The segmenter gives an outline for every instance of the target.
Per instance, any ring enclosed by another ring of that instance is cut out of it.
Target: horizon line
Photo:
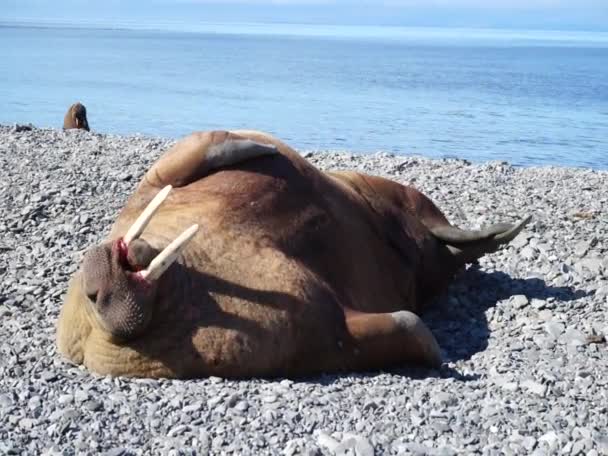
[[[538,39],[572,39],[576,37],[566,35],[588,35],[596,38],[601,37],[600,42],[608,41],[608,30],[570,29],[515,27],[468,27],[448,25],[442,26],[411,25],[375,24],[344,24],[276,21],[201,21],[197,23],[190,23],[178,21],[154,22],[140,22],[124,20],[114,26],[107,20],[98,21],[94,20],[67,20],[32,18],[0,18],[0,27],[31,28],[87,29],[125,31],[150,31],[184,33],[250,34],[255,35],[280,35],[309,36],[293,30],[285,30],[281,33],[249,29],[245,31],[233,30],[229,28],[240,26],[252,27],[263,26],[286,27],[295,25],[315,29],[319,32],[324,28],[332,27],[343,31],[356,29],[361,30],[387,30],[407,32],[436,32],[440,31],[463,32],[500,32],[493,36],[497,38],[500,33],[536,33],[546,35],[560,34],[563,36],[543,36]],[[311,36],[337,36],[330,34],[317,34]],[[535,37],[527,35],[520,38],[532,39]],[[219,26],[220,30],[212,30],[213,26]],[[187,26],[180,30],[179,26]]]

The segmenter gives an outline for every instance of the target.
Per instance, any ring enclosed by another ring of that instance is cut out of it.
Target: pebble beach
[[[438,159],[383,153],[361,155],[344,151],[300,151],[322,170],[354,170],[382,176],[416,187],[430,197],[456,226],[475,228],[497,222],[515,222],[530,214],[534,219],[509,246],[468,267],[424,317],[442,348],[444,365],[434,371],[405,367],[385,372],[353,373],[298,379],[259,379],[236,381],[214,378],[184,381],[101,377],[64,361],[55,351],[55,325],[70,276],[75,272],[84,252],[107,235],[116,215],[147,169],[175,140],[162,138],[105,135],[77,130],[65,131],[24,126],[0,126],[0,455],[194,455],[217,454],[260,455],[441,455],[472,454],[495,455],[608,455],[608,171],[559,167],[515,167],[506,162],[471,163],[456,159]]]

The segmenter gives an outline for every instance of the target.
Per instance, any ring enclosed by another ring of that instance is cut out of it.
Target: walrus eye
[[[97,302],[97,298],[98,294],[95,290],[95,292],[91,292],[87,293],[87,297],[92,303],[96,303]]]

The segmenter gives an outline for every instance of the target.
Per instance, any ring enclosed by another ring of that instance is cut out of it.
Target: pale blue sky
[[[113,23],[146,25],[165,24],[194,24],[202,22],[265,22],[374,25],[523,28],[540,29],[583,30],[597,30],[608,31],[608,0],[226,0],[222,1],[212,0],[2,0],[3,6],[0,10],[0,20],[7,21],[21,20],[55,22],[79,22],[109,24]]]

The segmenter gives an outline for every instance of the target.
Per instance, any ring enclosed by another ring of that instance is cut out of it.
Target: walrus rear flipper
[[[231,132],[225,131],[217,131],[213,132],[195,133],[179,141],[168,151],[161,158],[146,174],[147,182],[156,187],[162,187],[169,185],[176,187],[182,187],[202,178],[217,169],[235,164],[256,157],[277,154],[278,150],[274,144],[263,144]]]
[[[523,229],[528,224],[532,217],[528,216],[522,221],[515,225],[503,223],[496,224],[481,230],[463,230],[454,226],[446,225],[430,228],[430,230],[435,237],[444,242],[452,255],[461,264],[468,263],[473,261],[485,254],[495,252],[501,245],[506,244],[515,238]]]

